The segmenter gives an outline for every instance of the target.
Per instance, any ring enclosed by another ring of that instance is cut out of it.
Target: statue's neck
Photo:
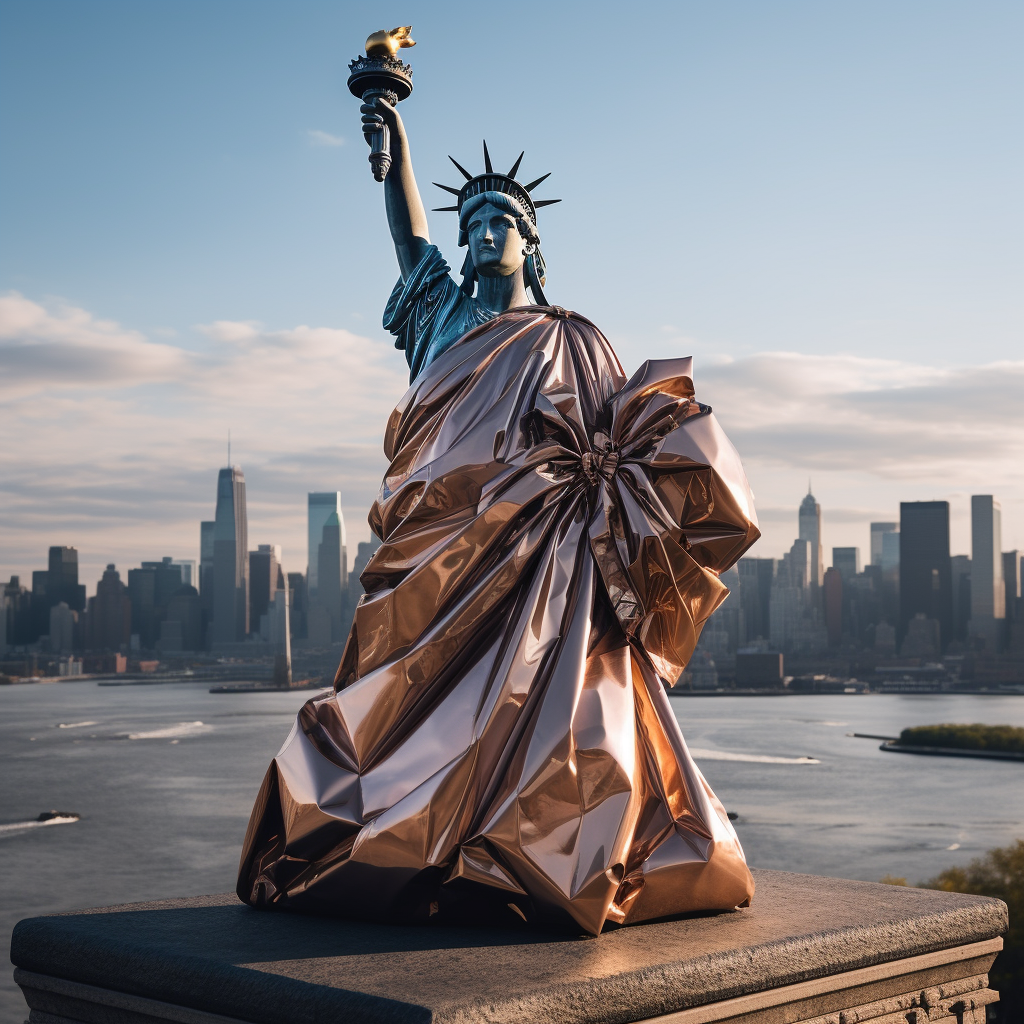
[[[488,309],[498,312],[520,306],[529,305],[530,301],[525,287],[522,266],[512,275],[490,277],[478,276],[476,297],[478,301]]]

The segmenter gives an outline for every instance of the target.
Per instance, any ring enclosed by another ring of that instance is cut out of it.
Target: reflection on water
[[[233,889],[241,842],[251,806],[268,763],[286,738],[295,712],[310,694],[272,692],[211,695],[203,684],[103,688],[82,682],[0,688],[0,832],[8,865],[0,927],[5,936],[21,917],[59,910]],[[873,880],[890,873],[916,882],[1024,834],[1024,765],[1013,762],[899,756],[879,751],[879,741],[848,736],[852,732],[894,735],[907,726],[951,721],[1024,724],[1024,698],[947,695],[804,695],[780,698],[672,698],[672,703],[694,756],[725,806],[737,815],[736,828],[752,865]],[[23,1021],[24,1004],[7,971],[0,979],[0,1021]],[[55,828],[35,817],[51,807],[80,813],[76,828]]]

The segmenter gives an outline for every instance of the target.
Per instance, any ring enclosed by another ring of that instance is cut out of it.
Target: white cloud
[[[380,445],[387,416],[408,385],[404,359],[385,338],[366,338],[339,328],[306,326],[274,331],[255,321],[217,321],[202,326],[180,348],[65,305],[44,305],[14,293],[0,299],[0,572],[25,572],[43,565],[48,544],[77,545],[90,589],[108,560],[123,567],[166,554],[196,558],[199,520],[212,517],[217,469],[224,464],[228,429],[233,435],[233,459],[247,474],[251,543],[281,543],[288,569],[305,568],[305,492],[340,489],[352,547],[369,533],[364,519],[385,467]],[[827,557],[832,545],[857,544],[866,555],[868,521],[898,517],[898,501],[945,497],[954,505],[954,549],[967,552],[969,494],[994,492],[1003,501],[1003,549],[1024,545],[1024,362],[950,368],[847,356],[812,356],[784,352],[696,362],[697,397],[711,404],[744,458],[759,508],[764,538],[754,554],[777,555],[788,548],[796,532],[796,508],[811,476],[823,513]]]
[[[338,147],[343,146],[345,141],[343,137],[332,134],[325,131],[315,129],[311,129],[306,133],[311,145],[319,147]]]
[[[404,359],[387,341],[360,337],[342,329],[302,326],[273,332],[254,322],[221,321],[202,327],[199,345],[189,350],[150,341],[142,333],[97,320],[81,309],[47,308],[20,296],[9,297],[0,309],[0,432],[6,441],[0,449],[0,572],[25,572],[44,563],[48,544],[73,544],[79,548],[84,580],[92,587],[106,560],[128,565],[163,554],[196,557],[199,520],[212,517],[217,469],[225,463],[227,432],[232,430],[234,462],[242,465],[247,477],[251,541],[283,543],[288,569],[305,568],[305,492],[341,489],[352,542],[369,537],[365,517],[386,465],[380,448],[385,421],[408,384]],[[32,361],[7,358],[31,349]]]

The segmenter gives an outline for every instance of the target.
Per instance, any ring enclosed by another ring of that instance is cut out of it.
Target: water
[[[206,684],[105,687],[83,682],[0,688],[0,854],[6,867],[0,930],[7,937],[18,919],[47,912],[233,889],[241,840],[259,783],[308,692],[210,695]],[[876,741],[847,737],[851,731],[895,735],[905,726],[949,721],[1024,724],[1024,698],[947,695],[854,695],[765,698],[708,697],[672,699],[695,757],[728,809],[738,813],[737,829],[752,865],[864,879],[894,874],[916,882],[1024,834],[1024,767],[1021,763],[908,756],[881,752]],[[26,1007],[8,971],[0,972],[0,1022],[23,1022]],[[33,821],[41,811],[78,812],[82,820]]]

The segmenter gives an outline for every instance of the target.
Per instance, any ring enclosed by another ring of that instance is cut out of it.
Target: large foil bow
[[[237,891],[250,904],[388,920],[527,918],[598,933],[607,921],[632,922],[688,911],[731,908],[748,902],[754,888],[732,826],[687,751],[662,683],[679,679],[706,619],[728,594],[717,574],[734,563],[759,535],[739,458],[708,408],[695,400],[689,359],[650,361],[627,381],[607,341],[588,320],[552,307],[511,310],[466,336],[422,372],[389,420],[384,450],[392,462],[369,520],[383,542],[361,577],[367,593],[358,606],[333,693],[309,700],[263,782],[245,841]]]

